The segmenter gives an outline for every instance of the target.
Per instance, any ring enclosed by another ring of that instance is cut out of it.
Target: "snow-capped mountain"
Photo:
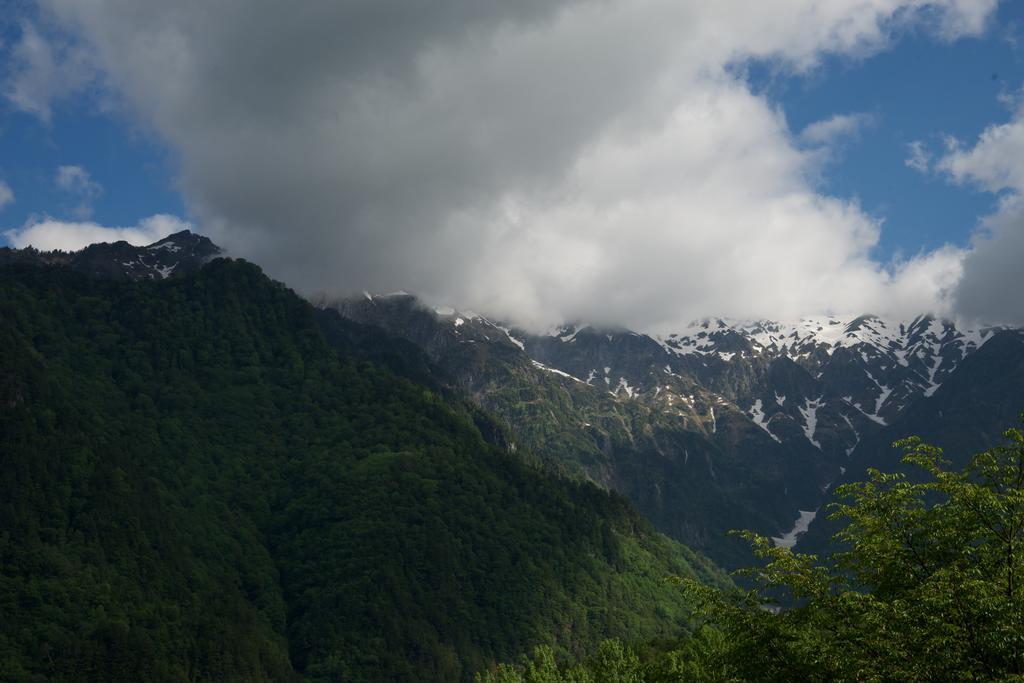
[[[864,363],[909,368],[904,381],[927,396],[931,395],[964,357],[976,350],[1000,328],[993,327],[959,330],[953,323],[922,315],[909,322],[887,321],[876,316],[864,315],[848,321],[840,318],[805,318],[796,323],[783,323],[768,321],[729,324],[722,320],[707,320],[691,324],[683,332],[657,338],[667,350],[678,355],[714,355],[727,361],[738,353],[771,357],[787,357],[812,369],[821,368],[837,349],[853,349],[862,356]]]
[[[464,344],[484,343],[511,346],[520,350],[537,368],[575,382],[600,388],[623,400],[693,401],[692,393],[673,395],[680,378],[688,391],[696,386],[713,396],[713,401],[742,413],[779,444],[801,438],[821,452],[849,454],[863,434],[888,424],[913,402],[932,395],[968,355],[976,351],[1001,328],[959,329],[953,322],[922,315],[910,321],[886,320],[876,316],[804,318],[794,323],[771,321],[739,322],[716,319],[693,322],[673,334],[653,336],[622,329],[609,329],[577,324],[566,325],[540,336],[485,317],[449,308],[429,309],[405,292],[337,303],[343,315],[410,336],[408,325],[395,320],[395,302],[401,301],[405,317],[417,318],[421,327],[433,319],[448,335],[435,333],[430,340],[412,333],[411,337],[429,348],[441,343]]]
[[[736,509],[747,507],[746,525],[793,543],[845,470],[857,445],[897,421],[906,410],[930,398],[957,370],[959,365],[1000,332],[998,328],[960,329],[953,323],[925,315],[905,322],[875,316],[806,318],[795,322],[706,320],[692,323],[664,337],[573,323],[537,335],[471,312],[426,307],[406,293],[382,296],[369,295],[336,304],[344,316],[384,328],[421,346],[456,378],[453,382],[484,407],[496,412],[522,434],[534,449],[566,455],[566,441],[578,450],[570,458],[591,479],[628,495],[663,529],[715,555],[702,541],[722,516],[736,521]],[[712,489],[719,490],[718,509],[696,510],[671,495],[697,497]],[[685,477],[704,490],[671,493],[672,477]],[[703,515],[704,530],[679,528],[679,517],[688,516],[691,524]],[[559,422],[560,428],[535,429],[539,420]],[[560,390],[536,391],[547,382]],[[637,455],[656,452],[656,459]]]
[[[527,353],[547,366],[568,372],[588,383],[604,382],[614,394],[622,391],[630,398],[663,391],[664,380],[681,372],[734,405],[775,440],[783,442],[802,437],[819,451],[850,453],[863,434],[888,424],[917,399],[931,396],[967,356],[982,346],[999,328],[959,329],[954,323],[923,315],[910,321],[892,321],[865,314],[855,318],[807,318],[791,324],[772,321],[730,322],[719,319],[691,323],[678,333],[661,336],[570,326],[542,338],[522,335]]]
[[[668,352],[686,358],[692,370],[716,386],[722,384],[721,376],[730,374],[718,361],[732,368],[767,364],[770,371],[748,389],[734,386],[730,392],[754,421],[774,435],[773,421],[790,419],[802,424],[807,440],[822,449],[815,437],[819,413],[826,418],[826,428],[848,444],[844,450],[851,451],[867,426],[863,419],[885,426],[916,400],[932,395],[968,355],[974,352],[997,332],[998,328],[958,329],[954,323],[923,315],[910,321],[886,320],[866,314],[849,320],[838,318],[809,318],[790,324],[766,321],[730,324],[722,320],[706,321],[689,326],[686,330],[658,340]],[[786,359],[806,371],[806,376],[795,377],[778,360]]]

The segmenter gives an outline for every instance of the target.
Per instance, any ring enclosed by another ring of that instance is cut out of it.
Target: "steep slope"
[[[888,472],[904,472],[914,479],[920,477],[921,472],[901,462],[902,453],[891,446],[895,441],[910,436],[919,436],[926,442],[943,448],[954,469],[963,469],[973,454],[1002,443],[1001,434],[1006,425],[1016,424],[1024,405],[1024,333],[1017,330],[1004,330],[995,333],[977,352],[966,358],[933,395],[912,405],[893,423],[863,441],[851,455],[849,465],[837,484],[863,480],[869,467]],[[799,551],[821,553],[830,547],[829,540],[838,528],[838,523],[818,514],[797,546]],[[820,509],[827,509],[827,500]]]
[[[663,580],[669,573],[721,580],[707,561],[652,531],[624,500],[589,486],[543,476],[485,442],[469,410],[331,344],[360,346],[360,328],[337,326],[326,336],[312,307],[247,263],[218,260],[187,276],[119,282],[89,278],[65,266],[9,265],[0,269],[0,506],[0,679],[9,680],[286,680],[302,677],[331,680],[453,680],[550,639],[568,651],[585,652],[602,637],[646,638],[676,631],[686,623],[682,596]]]
[[[742,362],[744,358],[767,360],[788,359],[806,370],[813,380],[798,387],[778,386],[772,377],[759,388],[764,406],[775,402],[782,409],[768,420],[799,423],[810,431],[802,410],[786,409],[787,388],[796,389],[794,400],[789,401],[790,407],[815,403],[822,413],[819,422],[851,450],[870,423],[884,426],[920,398],[932,395],[964,358],[982,346],[997,329],[958,330],[953,323],[922,315],[908,323],[883,320],[875,316],[865,315],[846,322],[836,318],[808,319],[789,325],[766,321],[728,324],[722,321],[705,321],[683,333],[661,340],[668,349],[696,361],[690,365],[708,382],[715,385],[721,375],[708,359]],[[742,384],[733,389],[738,396],[745,392]]]
[[[407,293],[328,302],[349,319],[380,326],[421,346],[439,369],[438,378],[509,422],[521,443],[566,470],[627,495],[662,530],[730,565],[747,561],[722,533],[733,528],[750,528],[791,544],[847,467],[856,445],[938,390],[962,362],[992,338],[997,329],[959,330],[952,323],[925,316],[904,324],[874,317],[806,319],[797,323],[700,321],[664,338],[573,323],[543,335],[531,334],[472,313],[425,307]]]
[[[410,295],[402,293],[385,296],[366,296],[333,304],[343,316],[405,337],[425,350],[436,368],[436,377],[510,424],[519,446],[548,465],[626,495],[661,530],[729,565],[746,562],[745,544],[724,534],[732,528],[754,528],[765,533],[782,534],[789,528],[794,508],[817,500],[825,473],[813,474],[820,458],[808,445],[786,448],[745,416],[735,404],[706,389],[689,376],[673,371],[661,346],[647,337],[623,331],[561,331],[564,338],[531,336],[473,314],[426,308]],[[556,355],[563,344],[581,356]],[[579,372],[597,366],[597,372]]]

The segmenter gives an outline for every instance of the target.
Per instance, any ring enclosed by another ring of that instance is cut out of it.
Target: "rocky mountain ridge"
[[[825,449],[816,436],[819,426],[837,433],[831,436],[847,443],[843,450],[851,452],[868,421],[885,427],[914,401],[931,396],[969,354],[973,353],[1003,327],[986,326],[975,329],[959,329],[954,322],[924,315],[909,321],[886,320],[876,316],[804,318],[794,324],[771,321],[739,322],[718,319],[693,322],[679,333],[662,336],[572,323],[539,336],[477,314],[448,308],[428,309],[412,295],[403,292],[338,303],[339,310],[349,317],[394,328],[386,303],[400,301],[423,316],[432,313],[441,328],[447,328],[454,342],[510,345],[520,349],[538,368],[574,381],[603,388],[615,397],[686,400],[691,396],[672,396],[671,380],[680,370],[735,406],[778,443],[796,423],[807,442],[819,450]]]
[[[208,238],[187,230],[170,235],[149,245],[137,246],[124,241],[92,244],[79,251],[40,251],[30,247],[24,249],[0,248],[0,265],[19,263],[38,265],[56,265],[65,266],[89,276],[120,281],[151,279],[165,279],[174,275],[194,272],[210,260],[224,252]]]
[[[535,450],[558,453],[592,480],[626,494],[667,532],[716,554],[715,549],[702,544],[728,519],[792,544],[845,471],[858,444],[897,421],[908,408],[930,398],[964,361],[998,333],[1000,328],[960,329],[952,322],[924,315],[909,321],[890,321],[875,316],[807,318],[794,323],[704,320],[663,337],[573,323],[538,335],[471,312],[429,307],[403,292],[381,296],[368,295],[331,304],[346,318],[382,327],[423,347],[473,399],[511,423]],[[538,432],[534,425],[545,407],[558,427]],[[536,387],[552,386],[538,395]]]
[[[848,455],[871,425],[887,426],[914,401],[931,396],[968,355],[976,351],[1002,328],[990,326],[961,330],[952,322],[925,315],[903,323],[865,314],[854,318],[805,318],[794,324],[769,321],[735,322],[718,319],[691,323],[684,331],[664,336],[650,336],[627,330],[609,330],[583,325],[569,325],[546,335],[532,335],[472,314],[438,309],[439,320],[451,322],[457,336],[486,326],[505,333],[509,341],[523,350],[537,366],[590,385],[603,385],[613,396],[658,398],[680,369],[735,406],[778,443],[797,426],[807,442],[822,452],[826,447],[816,438],[819,426],[835,448],[838,439]],[[661,400],[680,400],[669,393]],[[485,340],[496,334],[484,332]]]

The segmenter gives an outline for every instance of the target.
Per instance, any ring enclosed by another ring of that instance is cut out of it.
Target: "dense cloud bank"
[[[658,0],[507,2],[492,1],[284,3],[273,1],[139,3],[134,0],[46,0],[50,18],[70,36],[77,62],[96,65],[99,85],[171,145],[181,159],[181,184],[200,228],[232,252],[263,263],[271,273],[307,292],[410,289],[433,299],[541,326],[563,319],[590,319],[651,330],[702,315],[789,317],[824,310],[950,313],[953,301],[967,305],[976,298],[975,264],[1003,231],[996,219],[971,253],[949,247],[894,264],[871,258],[882,225],[848,198],[825,196],[816,182],[829,146],[866,123],[865,115],[844,111],[801,132],[791,130],[780,110],[746,83],[742,67],[750,59],[769,59],[787,71],[811,71],[826,53],[865,57],[910,25],[947,41],[983,32],[996,0],[787,0],[767,3]]]

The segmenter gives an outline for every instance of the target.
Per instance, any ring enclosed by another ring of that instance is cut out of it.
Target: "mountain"
[[[961,330],[951,322],[924,316],[903,323],[873,316],[809,318],[794,323],[703,320],[662,337],[572,323],[538,336],[473,313],[428,308],[411,295],[399,293],[319,303],[354,321],[381,327],[418,345],[437,366],[440,380],[508,422],[520,443],[557,468],[628,496],[661,530],[731,567],[748,562],[741,543],[724,537],[728,529],[749,528],[791,545],[850,465],[859,443],[872,438],[910,409],[935,396],[969,358],[1002,332],[996,328]]]
[[[865,419],[884,426],[919,398],[931,396],[956,369],[961,361],[987,341],[998,328],[959,331],[953,323],[924,315],[909,322],[886,321],[866,314],[846,322],[832,318],[806,319],[790,326],[767,321],[730,326],[721,321],[707,322],[662,340],[667,348],[686,357],[700,357],[704,362],[690,366],[710,384],[735,393],[740,400],[755,397],[747,412],[771,434],[786,426],[771,423],[780,420],[799,424],[810,443],[823,452],[830,449],[820,443],[812,423],[823,428],[821,436],[851,452],[861,437],[857,425],[866,425]],[[787,387],[786,378],[768,377],[759,394],[721,383],[722,375],[708,357],[729,361],[735,357],[775,361],[786,358],[805,370],[816,384],[797,379]],[[796,398],[786,410],[785,401],[792,393]],[[764,408],[774,402],[783,410]]]
[[[524,464],[495,418],[436,387],[436,371],[417,346],[312,306],[250,264],[220,258],[198,266],[210,253],[204,241],[181,234],[146,248],[130,248],[147,269],[122,270],[125,245],[101,245],[73,255],[6,252],[0,271],[0,586],[0,680],[469,680],[473,672],[547,642],[568,653],[586,654],[605,636],[639,640],[679,633],[689,618],[684,596],[664,578],[673,575],[727,581],[706,559],[653,530],[625,499],[588,484],[555,477]],[[169,277],[153,277],[157,265],[165,252],[180,259]],[[427,385],[402,376],[426,372]]]
[[[911,435],[921,436],[927,442],[942,448],[953,469],[964,469],[974,454],[1002,443],[1001,433],[1006,426],[1015,424],[1024,407],[1024,333],[1020,330],[1001,330],[988,337],[983,346],[963,360],[959,368],[928,398],[910,406],[889,425],[864,439],[852,453],[845,473],[837,480],[836,485],[864,479],[868,467],[888,472],[903,472],[913,480],[920,479],[923,473],[901,462],[902,453],[892,447],[893,442]],[[831,548],[829,540],[838,528],[839,521],[827,519],[825,515],[815,515],[805,536],[800,538],[796,548],[802,552],[824,553]],[[818,509],[826,509],[829,498]]]
[[[42,252],[31,248],[23,249],[0,248],[0,266],[19,263],[28,264],[63,266],[88,276],[119,281],[158,280],[172,276],[193,273],[213,258],[221,254],[222,250],[206,237],[184,230],[166,237],[148,246],[135,246],[125,241],[93,244],[81,250],[72,252],[54,251]]]

